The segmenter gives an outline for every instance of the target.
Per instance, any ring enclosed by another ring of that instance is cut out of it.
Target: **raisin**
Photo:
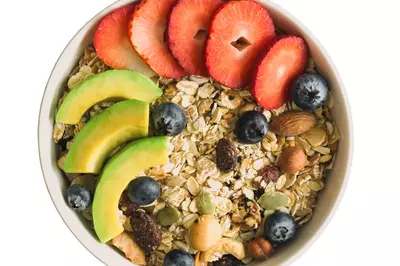
[[[153,217],[142,211],[137,211],[132,214],[131,219],[131,223],[134,235],[137,243],[142,248],[145,253],[146,257],[150,256],[154,253],[155,249],[161,245],[161,231],[156,221]]]
[[[213,266],[244,266],[245,264],[241,261],[236,258],[232,255],[228,254],[230,255],[225,255],[220,259],[219,260],[212,263]]]
[[[119,208],[123,211],[124,215],[129,216],[130,216],[139,209],[139,205],[136,204],[130,201],[126,193],[127,192],[124,192],[121,197],[119,204]]]
[[[281,173],[278,167],[276,166],[268,166],[261,170],[262,171],[258,174],[263,177],[262,178],[261,180],[264,180],[266,183],[267,184],[270,182],[277,182],[281,174]]]
[[[234,169],[238,162],[238,157],[237,152],[235,147],[230,140],[223,138],[218,141],[216,148],[216,162],[217,166],[221,171],[226,172],[231,170]]]

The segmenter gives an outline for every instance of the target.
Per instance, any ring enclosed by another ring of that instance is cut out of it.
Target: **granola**
[[[336,146],[340,136],[338,128],[330,113],[333,107],[333,98],[330,94],[326,105],[315,110],[314,114],[318,117],[317,126],[305,133],[295,137],[276,136],[271,130],[261,143],[253,145],[244,145],[236,141],[234,130],[238,117],[246,111],[259,110],[269,122],[284,112],[299,109],[292,101],[275,110],[262,110],[247,91],[233,90],[224,87],[207,77],[189,76],[181,79],[167,79],[160,77],[155,81],[165,93],[153,104],[153,108],[163,102],[174,102],[183,108],[187,117],[187,127],[181,134],[170,139],[173,151],[170,155],[170,161],[168,165],[148,169],[142,174],[157,177],[162,185],[162,193],[153,210],[153,215],[167,206],[174,207],[182,214],[176,222],[167,227],[162,227],[163,232],[160,246],[150,260],[156,265],[161,265],[166,253],[174,248],[184,249],[194,254],[197,251],[191,248],[186,236],[190,227],[199,216],[198,201],[199,194],[203,191],[213,196],[216,202],[215,215],[223,229],[223,236],[245,244],[259,234],[268,212],[280,210],[290,213],[300,227],[311,219],[317,200],[318,192],[323,189],[327,170],[332,169],[336,154]],[[61,152],[57,163],[61,171],[69,147],[80,130],[91,118],[115,102],[109,101],[94,105],[84,116],[78,125],[55,124],[53,134],[54,141],[60,144]],[[261,170],[268,166],[277,164],[284,148],[298,146],[305,151],[307,158],[307,166],[302,170],[294,174],[279,174],[273,178],[265,178]],[[108,69],[97,56],[93,48],[89,46],[70,77],[64,93],[59,102],[59,107],[68,92],[79,82],[93,75]],[[221,173],[216,164],[216,145],[223,138],[231,140],[237,151],[238,163],[231,171]],[[119,239],[114,239],[112,243],[128,254],[135,252],[132,244],[123,244],[121,235]],[[217,252],[204,255],[214,259],[223,256],[224,252]],[[310,58],[308,72],[315,72],[315,63]],[[252,260],[247,257],[242,261],[247,264]],[[123,241],[130,242],[127,234]]]

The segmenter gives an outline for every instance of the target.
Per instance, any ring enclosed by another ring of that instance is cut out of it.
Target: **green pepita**
[[[169,226],[173,224],[180,218],[181,214],[177,209],[170,207],[160,210],[156,215],[156,219],[158,223],[162,226]]]
[[[197,201],[197,207],[200,213],[203,214],[213,215],[215,211],[216,207],[216,205],[214,197],[211,193],[203,190],[204,191],[201,191]]]
[[[287,205],[289,203],[289,199],[288,195],[285,194],[280,192],[275,192],[271,193],[265,193],[260,197],[258,201],[259,203],[264,209],[269,210],[276,210]]]

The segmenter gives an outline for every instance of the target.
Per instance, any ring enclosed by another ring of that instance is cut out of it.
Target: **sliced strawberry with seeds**
[[[212,16],[219,7],[223,4],[223,0],[179,0],[172,9],[168,22],[167,35],[169,48],[178,62],[188,73],[198,75],[207,76],[208,72],[205,66],[204,49],[206,39],[208,35],[208,31]]]
[[[305,70],[308,60],[308,48],[306,43],[302,38],[290,36],[278,38],[276,42],[261,56],[256,68],[254,81],[251,90],[253,96],[261,106],[269,110],[276,109],[280,107],[289,100],[289,91],[293,80]]]
[[[147,65],[134,49],[129,41],[128,32],[128,24],[134,10],[134,5],[129,5],[122,7],[115,10],[111,13],[103,18],[96,31],[94,39],[94,44],[98,57],[103,60],[106,65],[116,69],[125,69],[138,71],[148,76],[152,76],[155,74]]]
[[[165,33],[168,14],[175,1],[176,0],[143,0],[138,6],[135,11],[130,22],[129,31],[130,41],[136,50],[155,72],[161,76],[171,78],[179,78],[185,75],[184,71],[178,64],[175,59],[169,51],[167,45],[164,40]]]
[[[268,12],[262,5],[250,0],[242,1],[231,1],[224,4],[214,15],[211,23],[209,37],[206,43],[206,48],[205,55],[207,68],[210,74],[215,80],[224,85],[233,88],[239,88],[248,85],[251,81],[253,66],[258,54],[275,38],[275,29],[271,18]]]

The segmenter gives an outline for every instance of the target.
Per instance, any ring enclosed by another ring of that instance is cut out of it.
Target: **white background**
[[[346,194],[336,215],[322,236],[294,265],[300,266],[343,265],[399,265],[399,211],[400,159],[399,128],[400,88],[399,84],[400,70],[400,8],[396,0],[371,1],[367,0],[274,0],[299,18],[323,43],[339,69],[347,89],[352,109],[355,129],[355,153],[350,182]],[[114,0],[37,0],[31,1],[1,0],[0,31],[0,132],[0,238],[0,265],[47,265],[70,266],[102,265],[71,234],[58,215],[45,188],[39,165],[37,150],[37,120],[42,93],[52,68],[62,50],[79,28],[104,7],[111,4]]]

